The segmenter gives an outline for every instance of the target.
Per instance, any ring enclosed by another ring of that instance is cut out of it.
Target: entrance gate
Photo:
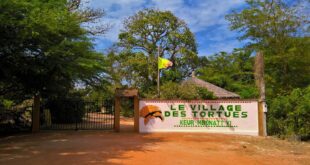
[[[41,108],[40,119],[40,129],[73,130],[93,130],[97,129],[102,130],[112,130],[114,127],[114,108],[112,100],[100,101],[92,101],[70,100],[64,100],[58,101],[52,106],[54,108]]]
[[[121,104],[120,102],[122,97],[126,97],[133,98],[134,102],[134,128],[135,132],[139,132],[139,107],[138,90],[136,89],[119,89],[117,88],[115,92],[115,107],[114,130],[117,132],[121,131],[120,130],[120,114]]]

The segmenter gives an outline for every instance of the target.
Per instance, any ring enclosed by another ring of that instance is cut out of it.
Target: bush
[[[310,138],[310,86],[306,87],[308,88],[302,89],[296,88],[289,94],[284,96],[280,96],[275,98],[271,100],[270,109],[268,113],[268,132],[270,135],[289,136],[301,136],[301,138]]]
[[[49,100],[47,104],[47,108],[50,109],[52,122],[55,123],[70,123],[81,122],[85,114],[85,104],[83,100],[81,99],[76,99],[60,98],[62,99],[57,99]]]
[[[121,116],[128,117],[134,117],[134,108],[133,99],[131,98],[122,98],[121,103]]]
[[[205,88],[196,86],[196,85],[189,83],[180,84],[172,82],[167,82],[161,86],[161,98],[166,99],[183,99],[187,100],[196,99],[215,99],[215,96]]]

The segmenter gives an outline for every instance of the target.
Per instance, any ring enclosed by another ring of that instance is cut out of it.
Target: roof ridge
[[[189,77],[189,78],[183,81],[184,82],[191,82],[199,86],[200,86],[204,87],[208,89],[208,91],[212,92],[216,97],[221,98],[239,98],[241,97],[237,94],[233,92],[227,90],[216,85],[209,82],[203,80],[196,77]]]

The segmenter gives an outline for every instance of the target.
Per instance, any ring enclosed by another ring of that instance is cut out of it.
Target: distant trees
[[[92,21],[102,16],[103,12],[95,11],[90,9],[78,10],[79,1],[72,5],[73,1],[68,1],[64,0],[58,1],[22,0],[2,0],[0,3],[0,66],[0,98],[4,98],[17,100],[21,100],[32,97],[34,94],[39,93],[43,96],[66,95],[74,86],[77,82],[86,86],[90,85],[94,86],[101,85],[105,78],[105,65],[102,54],[95,52],[92,44],[88,36],[91,33],[104,32],[104,28],[98,31],[90,28],[82,28],[81,24],[87,22]],[[71,5],[71,8],[67,7]]]
[[[237,93],[243,98],[256,98],[258,95],[258,91],[255,85],[253,70],[254,59],[250,51],[246,51],[241,49],[236,49],[230,54],[225,52],[221,52],[212,56],[207,57],[208,61],[201,66],[197,70],[197,75],[202,79],[217,85],[223,88]]]

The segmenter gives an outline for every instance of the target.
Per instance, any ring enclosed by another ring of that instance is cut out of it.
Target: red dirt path
[[[62,131],[44,132],[33,134],[13,136],[0,139],[0,164],[7,165],[13,164],[32,165],[57,164],[57,165],[80,164],[120,164],[149,165],[158,164],[162,165],[167,164],[171,165],[178,164],[190,165],[209,164],[254,164],[261,165],[268,164],[272,165],[301,164],[309,164],[310,160],[310,144],[297,142],[294,143],[276,139],[270,137],[266,138],[258,137],[216,134],[196,133],[167,133],[145,134],[139,134],[127,131],[132,127],[132,122],[127,119],[122,119],[121,133],[117,133],[104,131]]]

